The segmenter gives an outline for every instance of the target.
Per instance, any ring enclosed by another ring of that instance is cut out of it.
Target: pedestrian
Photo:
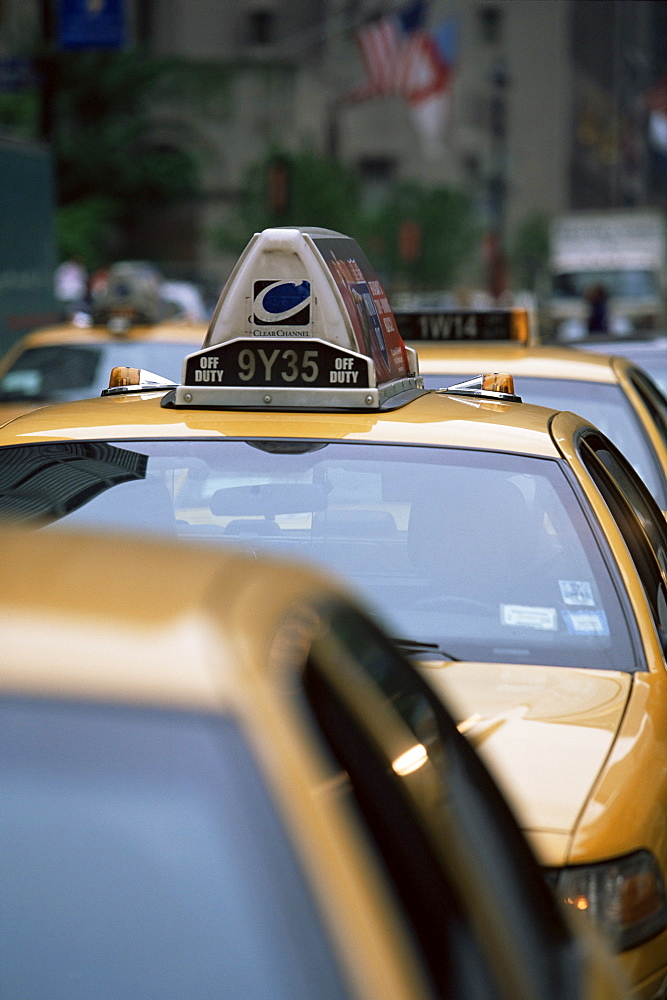
[[[589,289],[586,296],[588,307],[587,329],[589,334],[602,334],[607,333],[609,329],[608,308],[608,291],[602,283],[592,285]]]
[[[61,303],[63,318],[70,319],[76,310],[85,303],[87,296],[87,271],[81,260],[75,256],[62,262],[56,269],[54,277],[54,293],[57,300]]]

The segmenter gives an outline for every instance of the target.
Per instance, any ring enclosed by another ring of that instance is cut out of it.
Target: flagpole
[[[328,103],[326,111],[327,115],[326,132],[326,153],[329,158],[336,161],[340,158],[340,110],[345,102],[341,97],[337,96],[331,99]]]
[[[42,140],[50,142],[53,136],[54,122],[55,90],[55,19],[50,0],[41,0],[39,4],[41,28],[40,51],[36,61],[39,79],[40,104],[39,115],[39,133]]]
[[[492,89],[491,98],[490,130],[491,136],[491,167],[488,183],[489,213],[490,217],[489,252],[489,291],[497,301],[507,287],[506,238],[507,168],[507,88],[510,81],[503,58],[499,57],[491,69],[490,80]]]

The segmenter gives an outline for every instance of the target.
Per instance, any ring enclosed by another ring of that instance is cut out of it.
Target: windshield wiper
[[[396,637],[392,637],[392,641],[401,649],[410,655],[428,654],[441,656],[442,658],[453,662],[459,659],[442,649],[439,644],[435,643]]]

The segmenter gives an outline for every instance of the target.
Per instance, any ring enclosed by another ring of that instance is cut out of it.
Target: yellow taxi
[[[86,535],[8,533],[2,537],[4,562],[14,568],[0,577],[0,788],[3,871],[1,949],[3,998],[141,997],[264,1000],[488,1000],[621,999],[626,996],[609,952],[582,928],[576,936],[556,904],[495,785],[437,696],[338,585],[293,564],[190,546]]]
[[[427,309],[398,312],[396,318],[403,337],[418,350],[420,371],[427,386],[437,388],[472,377],[481,371],[498,370],[512,372],[516,392],[529,402],[579,413],[606,433],[631,461],[646,483],[662,509],[667,511],[667,402],[660,389],[640,364],[625,357],[584,352],[573,347],[542,346],[535,342],[526,311],[522,309],[473,310],[453,311]]]
[[[419,662],[429,684],[455,707],[457,722],[494,770],[560,899],[591,916],[612,944],[639,1000],[667,996],[667,667],[667,523],[631,464],[598,428],[575,414],[522,403],[509,377],[491,374],[442,392],[425,389],[415,350],[403,342],[380,282],[355,241],[327,230],[286,228],[256,234],[229,277],[201,349],[185,357],[180,384],[168,389],[142,384],[141,373],[124,366],[114,371],[102,398],[37,409],[0,427],[0,514],[47,537],[74,528],[132,531],[242,549],[260,559],[266,552],[305,560],[346,579],[388,627],[394,640]]]
[[[611,353],[628,358],[647,372],[667,398],[667,333],[656,333],[652,335],[636,335],[628,338],[591,336],[571,343],[574,348],[595,353]]]
[[[121,363],[160,373],[165,380],[179,381],[183,355],[200,346],[207,329],[207,323],[193,321],[167,304],[157,279],[134,262],[119,262],[110,268],[106,288],[88,311],[77,312],[71,321],[36,330],[19,339],[0,361],[0,423],[47,403],[97,396],[108,383],[109,370]]]

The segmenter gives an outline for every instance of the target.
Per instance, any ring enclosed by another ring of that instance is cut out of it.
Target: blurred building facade
[[[292,151],[306,147],[334,155],[357,171],[367,200],[379,199],[392,180],[408,178],[465,189],[473,195],[481,218],[505,243],[523,222],[536,214],[551,215],[573,208],[665,205],[664,169],[654,159],[647,137],[646,95],[667,65],[667,3],[631,0],[431,0],[425,26],[434,32],[448,25],[455,41],[446,100],[438,124],[420,122],[413,106],[399,95],[381,95],[354,101],[346,99],[367,78],[356,39],[371,17],[402,13],[407,3],[367,0],[126,0],[128,44],[141,44],[150,55],[183,57],[203,66],[224,67],[227,83],[193,109],[191,101],[171,101],[154,107],[154,142],[195,152],[201,165],[204,196],[167,217],[148,214],[141,225],[173,242],[173,256],[218,276],[230,264],[215,251],[208,234],[227,217],[241,194],[245,170],[274,147]],[[31,0],[5,0],[0,12],[0,53],[11,51],[18,21],[24,26]],[[33,9],[38,15],[50,0],[34,0]]]

